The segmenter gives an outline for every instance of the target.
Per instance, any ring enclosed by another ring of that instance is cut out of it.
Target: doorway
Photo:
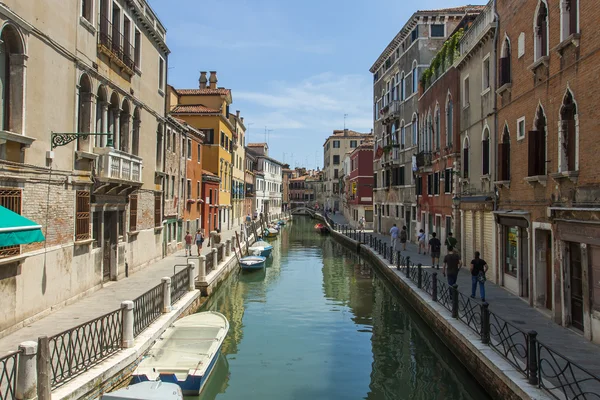
[[[574,328],[582,331],[584,330],[583,319],[583,287],[582,274],[581,251],[579,243],[569,242],[568,247],[569,257],[571,292],[570,298],[571,306],[571,323]]]
[[[117,239],[116,212],[104,212],[103,237],[103,281],[106,282],[111,279],[111,272],[115,263],[116,259]]]
[[[409,240],[408,241],[410,242],[412,237],[411,232],[411,212],[409,211],[405,211],[405,225],[407,228],[407,236]]]
[[[383,208],[380,204],[378,207],[378,213],[377,211],[378,217],[378,232],[381,233],[383,232],[382,227],[382,216]]]
[[[552,265],[553,261],[552,256],[552,238],[550,234],[546,234],[545,264],[546,270],[546,298],[545,305],[546,309],[551,310],[553,309],[553,299],[552,282],[553,282]]]

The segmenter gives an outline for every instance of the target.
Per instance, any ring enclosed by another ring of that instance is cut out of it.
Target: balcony
[[[97,178],[98,185],[95,189],[96,194],[120,194],[128,191],[130,192],[142,185],[142,179],[141,175],[142,167],[142,158],[122,151],[107,147],[94,147],[94,153],[99,155],[96,178]]]
[[[391,103],[380,110],[380,116],[384,123],[387,121],[399,116],[401,111],[402,105],[401,101],[396,100],[391,102]]]
[[[432,165],[432,153],[430,152],[420,151],[416,156],[416,160],[417,168],[422,169],[420,168],[425,168],[433,166]]]
[[[487,35],[493,33],[497,26],[494,15],[493,2],[489,2],[488,4],[475,20],[469,29],[465,33],[460,42],[460,57],[465,57],[473,51],[481,40]]]
[[[399,145],[395,144],[389,151],[384,151],[384,155],[382,157],[382,161],[383,165],[399,165],[403,162],[402,151],[404,150],[403,145]]]
[[[116,26],[113,26],[106,16],[100,16],[100,31],[98,37],[98,48],[99,52],[104,54],[109,57],[109,59],[120,67],[129,75],[133,75],[135,69],[134,48],[126,37],[124,37]]]

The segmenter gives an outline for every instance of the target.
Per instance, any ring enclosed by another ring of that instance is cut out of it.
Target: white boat
[[[251,271],[260,269],[264,268],[265,260],[266,262],[266,257],[260,256],[248,256],[240,258],[240,263],[242,270]]]
[[[266,228],[264,233],[266,237],[276,237],[279,233],[280,232],[276,229],[272,228]]]
[[[132,383],[157,380],[178,384],[184,395],[198,395],[211,374],[220,352],[222,343],[229,329],[229,323],[225,316],[217,312],[208,311],[190,315],[177,321],[163,333],[134,372]]]
[[[147,382],[143,382],[126,387],[107,394],[102,395],[101,400],[179,400],[183,400],[183,396],[181,388],[177,384],[158,381]]]
[[[268,257],[272,254],[273,246],[267,242],[260,239],[253,244],[253,245],[248,248],[249,253],[253,255],[259,255],[264,257]]]

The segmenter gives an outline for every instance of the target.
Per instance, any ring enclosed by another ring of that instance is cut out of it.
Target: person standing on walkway
[[[252,221],[250,214],[248,213],[246,217],[246,222],[249,223]]]
[[[406,251],[406,246],[408,235],[406,226],[403,226],[399,236],[400,240],[400,242],[402,245],[402,251]]]
[[[204,237],[200,229],[198,229],[195,236],[195,244],[196,242],[198,256],[202,255],[201,254],[202,246],[204,241]]]
[[[476,290],[478,282],[479,284],[481,300],[485,303],[485,283],[486,279],[485,275],[488,269],[486,261],[480,258],[480,254],[477,250],[474,254],[474,258],[471,262],[470,268],[472,277],[471,298],[475,298]]]
[[[359,221],[359,229],[362,233],[364,231],[365,221],[364,217],[361,217]]]
[[[191,249],[193,238],[189,231],[186,232],[185,241],[185,253],[186,257],[192,255],[192,247]]]
[[[429,241],[429,251],[431,255],[432,263],[432,267],[436,267],[436,265],[438,270],[439,268],[439,260],[440,256],[441,244],[440,240],[436,237],[436,232],[432,232],[432,237]]]
[[[457,246],[457,239],[453,237],[453,236],[452,232],[449,232],[447,236],[447,238],[445,242],[445,247],[446,245],[448,253],[449,255],[451,251],[450,248],[454,248],[458,253]]]
[[[425,245],[425,240],[426,236],[423,229],[420,229],[419,232],[417,239],[418,241],[418,254],[421,254],[421,250],[423,250],[423,254],[425,254],[426,256],[427,253]]]
[[[395,223],[390,230],[391,240],[390,248],[391,246],[392,251],[395,251],[398,239],[399,230]]]
[[[445,256],[443,264],[443,275],[447,277],[448,285],[453,286],[455,283],[456,285],[458,273],[462,265],[460,257],[451,245],[448,249],[448,254]]]

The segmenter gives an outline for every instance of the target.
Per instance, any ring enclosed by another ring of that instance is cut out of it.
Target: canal
[[[296,217],[272,242],[275,250],[264,271],[252,273],[233,273],[215,292],[199,311],[212,310],[222,312],[230,320],[230,330],[216,368],[200,398],[204,400],[213,399],[405,399],[486,399],[490,398],[452,354],[395,291],[362,260],[329,237],[318,236],[312,229],[315,221],[305,217]]]

